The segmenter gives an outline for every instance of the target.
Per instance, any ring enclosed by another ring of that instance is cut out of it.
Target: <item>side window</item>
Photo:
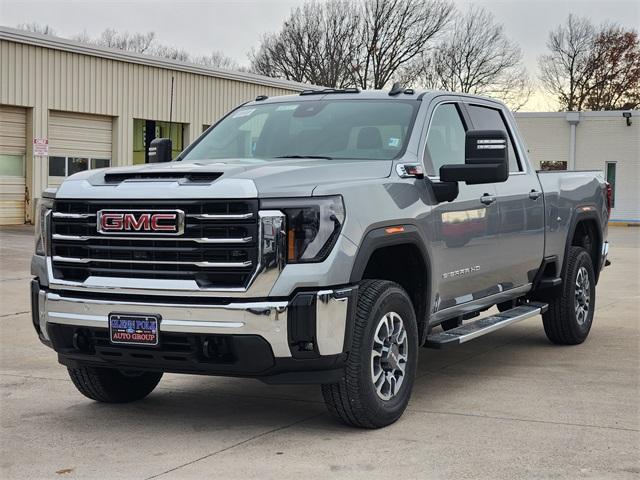
[[[517,172],[522,170],[513,145],[511,134],[501,113],[498,109],[475,105],[468,105],[468,112],[475,129],[482,130],[502,130],[508,133],[508,151],[510,172]]]
[[[427,136],[425,162],[428,175],[434,176],[438,176],[440,167],[447,164],[463,164],[465,160],[465,127],[462,121],[458,108],[454,103],[439,105],[434,112],[432,117]]]

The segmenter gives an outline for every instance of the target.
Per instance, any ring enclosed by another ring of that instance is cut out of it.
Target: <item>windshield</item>
[[[242,107],[227,116],[184,156],[183,160],[229,159],[238,158],[242,159],[311,158],[391,160],[403,153],[419,102],[413,100],[322,100],[312,101],[277,103]]]

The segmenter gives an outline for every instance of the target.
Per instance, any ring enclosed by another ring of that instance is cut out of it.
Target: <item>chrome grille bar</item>
[[[105,240],[120,240],[151,241],[179,241],[183,242],[190,241],[199,243],[214,244],[242,244],[249,243],[254,239],[251,236],[238,238],[199,238],[177,237],[146,237],[133,235],[129,236],[80,236],[72,235],[52,234],[52,240],[69,241],[76,241]]]
[[[53,212],[53,218],[72,219],[81,219],[92,218],[96,216],[96,214],[92,213],[71,213],[57,212]]]
[[[253,212],[242,214],[190,214],[186,216],[189,218],[193,218],[203,220],[245,220],[253,218]]]
[[[178,261],[136,260],[110,259],[82,258],[73,257],[53,256],[53,262],[59,262],[85,264],[94,262],[99,263],[114,263],[137,264],[152,264],[175,265],[192,265],[205,268],[244,268],[252,266],[252,261],[236,262],[212,262],[202,261],[198,262]]]

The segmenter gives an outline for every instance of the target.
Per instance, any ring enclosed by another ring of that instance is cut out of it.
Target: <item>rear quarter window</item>
[[[512,133],[508,127],[502,113],[499,109],[476,105],[467,105],[467,109],[475,130],[502,130],[506,132],[508,137],[508,146],[509,168],[510,172],[517,172],[522,171],[521,163],[517,156],[513,143]]]

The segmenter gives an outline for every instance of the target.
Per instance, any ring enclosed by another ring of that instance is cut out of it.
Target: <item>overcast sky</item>
[[[12,27],[25,22],[36,22],[52,26],[60,36],[68,37],[86,30],[90,36],[96,36],[107,27],[122,31],[155,31],[159,42],[185,49],[195,56],[219,50],[243,64],[248,64],[247,53],[257,44],[263,32],[276,31],[293,7],[303,4],[305,0],[235,0],[179,1],[137,0],[131,1],[75,0],[0,0],[0,24]],[[507,34],[523,49],[525,64],[533,77],[537,74],[537,57],[544,52],[548,31],[564,21],[569,12],[589,17],[595,23],[613,21],[628,27],[638,28],[640,24],[640,0],[473,0],[454,0],[462,10],[472,3],[484,6],[505,26]],[[528,106],[527,110],[549,109],[553,105],[543,96],[538,93]]]

